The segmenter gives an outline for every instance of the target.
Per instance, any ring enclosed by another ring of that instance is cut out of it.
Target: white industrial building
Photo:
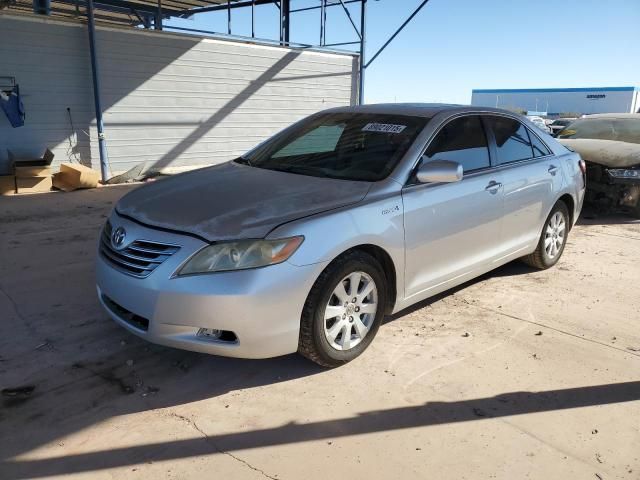
[[[529,112],[542,112],[552,117],[567,114],[624,113],[634,113],[640,111],[640,89],[636,87],[599,87],[595,88],[558,88],[536,89],[473,89],[471,105],[496,107]]]
[[[252,42],[113,26],[99,25],[96,30],[103,112],[109,153],[110,174],[124,171],[142,162],[159,170],[216,163],[234,158],[293,122],[322,109],[357,104],[358,57],[354,54],[316,51],[294,47],[262,45]],[[9,151],[20,157],[39,157],[47,147],[55,153],[54,163],[77,162],[98,169],[100,164],[86,26],[82,21],[0,13],[0,75],[12,77],[19,86],[26,114],[24,127],[13,128],[0,110],[0,173],[10,171]]]

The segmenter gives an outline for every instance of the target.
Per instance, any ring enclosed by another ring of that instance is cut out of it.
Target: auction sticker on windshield
[[[379,123],[369,123],[362,128],[362,131],[376,132],[383,133],[393,133],[398,134],[402,132],[406,127],[405,125],[383,124]]]

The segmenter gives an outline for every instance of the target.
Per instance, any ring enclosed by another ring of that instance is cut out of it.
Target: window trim
[[[525,128],[527,128],[529,135],[529,136],[534,135],[542,145],[546,148],[548,153],[546,155],[542,155],[538,157],[535,156],[535,153],[533,158],[537,159],[542,158],[548,157],[553,155],[553,152],[546,142],[535,132],[530,128],[525,125]]]

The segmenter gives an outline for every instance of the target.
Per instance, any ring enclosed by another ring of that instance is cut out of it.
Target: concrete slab
[[[243,361],[201,355],[150,345],[119,328],[100,309],[94,291],[93,262],[98,231],[114,202],[132,186],[0,199],[0,388],[34,386],[33,394],[23,397],[2,396],[0,415],[0,478],[52,478],[75,474],[74,478],[269,478],[274,479],[377,478],[533,478],[640,479],[640,263],[640,224],[627,218],[607,217],[582,221],[571,234],[565,255],[557,268],[537,273],[516,262],[387,320],[370,349],[355,362],[335,370],[323,370],[295,355],[264,361]]]

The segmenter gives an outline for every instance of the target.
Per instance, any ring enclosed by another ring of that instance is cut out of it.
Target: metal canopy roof
[[[189,10],[207,7],[227,7],[228,3],[232,6],[240,0],[186,0],[96,0],[94,4],[96,22],[133,26],[144,25],[146,16],[156,16],[160,6],[163,17],[180,16],[187,16]],[[49,16],[60,18],[85,18],[86,1],[82,0],[50,0]],[[9,11],[18,13],[33,14],[35,2],[31,0],[0,0],[0,10],[4,7]]]

